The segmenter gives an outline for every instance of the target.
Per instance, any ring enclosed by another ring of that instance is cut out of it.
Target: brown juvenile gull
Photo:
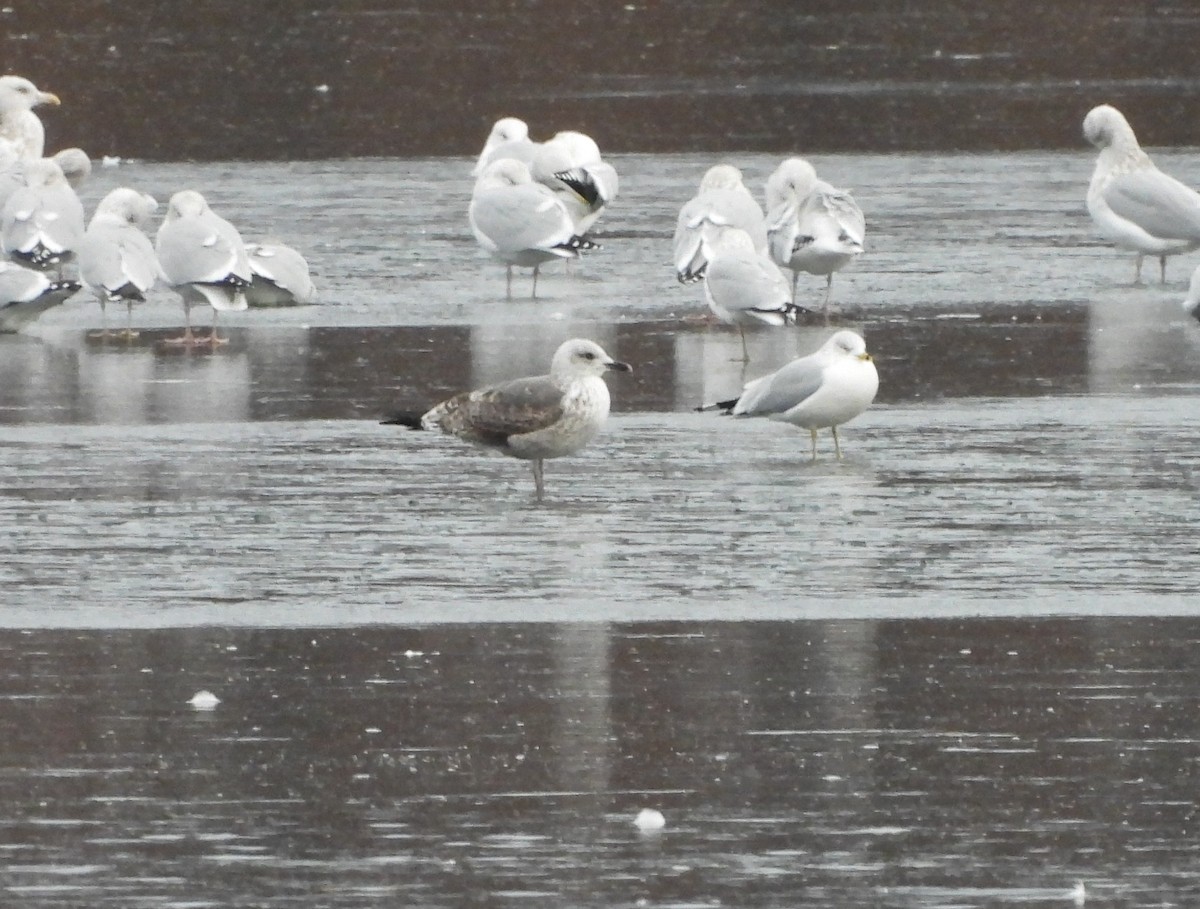
[[[1082,123],[1085,139],[1098,148],[1099,153],[1086,198],[1087,208],[1099,233],[1113,243],[1136,254],[1135,283],[1139,283],[1144,255],[1157,255],[1160,263],[1160,280],[1165,283],[1166,257],[1200,248],[1200,194],[1158,169],[1140,146],[1126,118],[1116,109],[1107,104],[1092,108]]]
[[[721,409],[727,414],[744,417],[762,417],[809,429],[811,434],[812,460],[816,460],[817,429],[829,427],[832,431],[837,459],[842,459],[837,427],[863,412],[873,401],[878,389],[878,373],[862,337],[853,331],[841,330],[832,335],[815,353],[793,360],[775,372],[747,383],[740,397],[697,408],[701,410]]]
[[[632,371],[628,364],[614,360],[598,344],[586,339],[571,339],[561,344],[552,358],[549,375],[521,378],[454,396],[423,413],[397,413],[383,423],[442,432],[513,457],[531,461],[538,502],[544,497],[543,460],[573,454],[584,448],[603,427],[610,409],[610,394],[602,376],[609,371]]]
[[[172,195],[165,218],[156,235],[155,249],[168,283],[181,295],[185,312],[185,334],[168,342],[186,345],[221,344],[227,341],[217,336],[217,319],[220,311],[241,311],[248,308],[244,290],[252,282],[252,272],[241,236],[234,226],[213,212],[202,195],[194,190],[183,190]],[[189,309],[194,302],[213,306],[212,333],[206,338],[193,337]]]

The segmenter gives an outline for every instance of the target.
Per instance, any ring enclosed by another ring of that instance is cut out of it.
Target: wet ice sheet
[[[0,446],[0,525],[6,528],[0,577],[7,590],[3,622],[12,625],[334,624],[527,618],[593,620],[702,616],[801,616],[1194,609],[1200,570],[1192,556],[1196,469],[1195,393],[1160,397],[1105,396],[959,400],[940,404],[877,406],[844,429],[845,462],[832,461],[828,434],[821,439],[822,461],[807,463],[807,435],[777,424],[690,413],[620,415],[583,455],[547,464],[547,506],[535,507],[527,464],[473,450],[455,441],[358,420],[73,427],[68,438],[55,426],[11,426]]]
[[[1191,659],[1200,631],[1194,620],[1092,620],[502,625],[347,630],[204,630],[107,634],[0,632],[0,727],[6,742],[0,777],[0,893],[26,907],[239,905],[360,907],[384,901],[429,907],[541,902],[585,906],[794,906],[902,909],[1028,905],[1069,907],[1076,880],[1084,881],[1091,905],[1191,906],[1197,894],[1190,777],[1182,772],[1200,740]],[[667,823],[660,835],[639,835],[632,820],[643,806],[662,810]],[[201,687],[220,692],[218,710],[197,714],[186,702]]]

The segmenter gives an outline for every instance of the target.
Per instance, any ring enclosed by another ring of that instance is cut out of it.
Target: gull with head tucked
[[[530,139],[528,126],[525,121],[514,117],[504,117],[495,122],[473,169],[471,175],[477,178],[495,161],[505,158],[518,160],[530,167],[540,144]]]
[[[480,246],[494,258],[506,264],[506,296],[511,298],[512,267],[533,267],[532,297],[536,297],[538,271],[542,263],[558,258],[577,259],[580,250],[593,249],[598,246],[576,234],[574,223],[565,205],[548,187],[534,181],[527,166],[515,159],[501,159],[490,163],[476,182],[468,212],[469,224]]]
[[[552,358],[549,375],[520,378],[454,396],[422,413],[397,413],[383,423],[416,429],[437,430],[494,451],[532,462],[537,498],[540,502],[544,497],[543,460],[574,454],[584,448],[599,432],[609,415],[610,395],[603,377],[609,371],[631,372],[630,365],[613,359],[598,344],[586,339],[572,339],[561,343]]]
[[[775,372],[747,383],[740,397],[698,408],[702,410],[720,409],[726,414],[743,417],[762,417],[809,429],[811,434],[812,460],[816,461],[818,429],[831,427],[837,459],[842,458],[837,427],[863,412],[873,401],[878,389],[878,374],[862,337],[853,331],[841,330],[830,336],[816,352],[794,360]]]
[[[828,315],[833,274],[850,263],[863,251],[865,238],[865,219],[861,210],[850,194],[818,179],[812,164],[794,156],[783,161],[767,180],[766,189],[768,213],[766,218],[769,247],[772,258],[779,265],[792,271],[792,302],[795,303],[797,281],[800,272],[826,276],[824,311]]]
[[[157,201],[149,195],[127,187],[120,187],[109,192],[99,204],[88,226],[79,250],[80,281],[98,298],[104,323],[98,337],[108,338],[106,303],[125,303],[127,311],[125,338],[130,340],[137,335],[132,326],[132,312],[134,303],[145,301],[147,293],[159,282],[165,279],[150,239],[144,232],[157,208]]]
[[[791,303],[787,280],[764,252],[755,249],[750,235],[737,227],[724,227],[715,231],[709,244],[709,261],[704,274],[705,293],[711,310],[724,322],[737,326],[741,335],[744,362],[749,360],[745,336],[745,325],[783,326],[794,321],[795,306]]]
[[[1134,283],[1140,283],[1142,260],[1147,255],[1158,256],[1160,264],[1160,280],[1165,283],[1166,257],[1200,248],[1200,194],[1159,170],[1141,148],[1126,118],[1116,108],[1101,104],[1089,111],[1083,122],[1084,137],[1100,151],[1086,197],[1088,211],[1100,234],[1113,243],[1136,254]]]

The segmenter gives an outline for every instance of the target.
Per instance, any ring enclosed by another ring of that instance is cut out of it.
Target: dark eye
[[[588,360],[595,360],[595,354],[591,352],[583,352],[581,355],[583,359]]]

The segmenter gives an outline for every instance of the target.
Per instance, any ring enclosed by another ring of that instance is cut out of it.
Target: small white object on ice
[[[193,695],[188,703],[196,710],[209,711],[214,710],[221,700],[214,694],[207,690],[202,690]]]
[[[655,809],[647,808],[643,808],[634,819],[634,823],[637,828],[642,831],[655,831],[662,830],[665,826],[665,817],[661,812]]]
[[[1077,880],[1070,892],[1071,899],[1075,906],[1080,907],[1085,904],[1087,896],[1085,884],[1082,880]]]

